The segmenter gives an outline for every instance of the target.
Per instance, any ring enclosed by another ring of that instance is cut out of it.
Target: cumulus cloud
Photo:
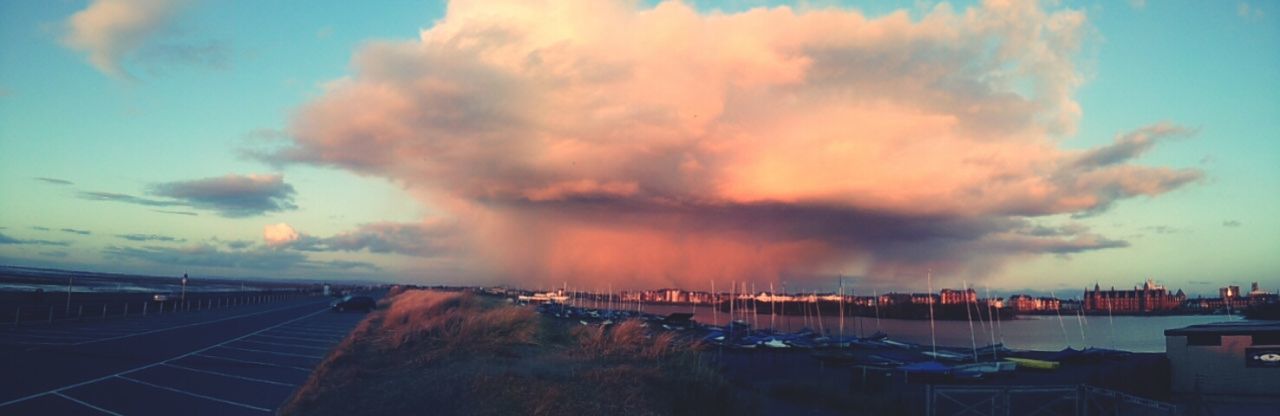
[[[138,197],[132,195],[108,192],[83,191],[78,194],[83,199],[118,202],[155,207],[187,207],[211,210],[225,217],[245,217],[296,209],[297,207],[293,202],[294,188],[283,180],[283,176],[278,174],[231,174],[223,176],[185,181],[179,181],[156,184],[150,187],[149,194],[163,199]],[[155,210],[158,212],[183,215],[198,215],[193,212],[165,210]]]
[[[268,246],[277,247],[284,246],[299,240],[299,234],[289,225],[285,223],[278,223],[264,226],[263,236],[265,241]]]
[[[882,278],[922,274],[926,268],[973,277],[989,274],[1013,259],[1044,254],[1064,255],[1127,245],[1080,228],[1035,234],[1036,217],[1097,215],[1126,198],[1157,196],[1201,179],[1199,170],[1140,166],[1132,162],[1164,139],[1192,133],[1169,122],[1118,135],[1112,144],[1085,150],[1064,150],[1059,142],[1074,132],[1083,111],[1072,96],[1083,80],[1074,61],[1092,35],[1083,11],[1043,9],[1034,2],[990,2],[960,11],[942,3],[917,20],[903,10],[875,18],[839,8],[799,11],[783,7],[703,14],[684,4],[666,1],[650,8],[625,1],[545,1],[453,1],[444,18],[412,40],[375,42],[362,47],[353,59],[354,74],[327,84],[324,94],[300,109],[289,130],[292,144],[260,156],[275,162],[331,166],[392,179],[457,220],[460,235],[454,239],[490,273],[551,282],[614,278],[636,285],[703,285],[707,279],[776,279],[784,275],[848,272]]]
[[[217,42],[194,42],[182,41],[172,36],[175,32],[172,27],[175,19],[191,2],[186,0],[93,0],[86,8],[70,16],[65,23],[66,30],[61,41],[68,47],[85,53],[90,63],[98,70],[113,77],[129,79],[134,77],[124,67],[125,61],[138,60],[154,65],[173,63],[224,66],[228,55],[226,48]]]

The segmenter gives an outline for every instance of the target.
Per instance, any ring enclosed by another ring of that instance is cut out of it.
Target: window
[[[1187,337],[1187,345],[1192,346],[1221,346],[1221,336],[1216,334],[1189,334]]]

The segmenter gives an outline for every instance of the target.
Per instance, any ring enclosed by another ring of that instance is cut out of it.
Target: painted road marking
[[[249,360],[205,354],[196,354],[195,357],[200,357],[209,358],[242,363],[282,368],[293,369],[310,373],[313,370],[300,367],[284,365],[273,363]]]
[[[224,349],[237,350],[241,351],[263,353],[286,356],[290,356],[317,359],[323,359],[323,356],[280,352],[265,350],[245,348],[225,346],[226,345],[219,347]]]
[[[54,392],[52,394],[62,398],[92,409],[103,413],[115,416],[124,416],[120,414],[103,408],[102,408],[81,400],[75,398],[60,392]]]
[[[162,365],[166,363],[202,353],[222,346],[229,343],[244,339],[265,331],[283,326],[324,313],[328,310],[326,309],[305,315],[261,329],[257,331],[197,350],[164,360],[143,366],[109,375],[77,383],[11,400],[6,402],[0,403],[0,408],[12,404],[17,403],[42,396],[56,393],[105,380],[115,377],[123,378],[124,375]],[[312,370],[303,370],[309,372]]]
[[[267,412],[271,412],[272,410],[251,405],[228,400],[200,394],[165,386],[159,385],[136,379],[121,375],[118,375],[114,377],[132,382],[156,388],[204,399],[245,408],[258,411]]]
[[[333,347],[326,347],[308,346],[296,344],[290,344],[269,342],[246,340],[242,340],[238,342],[245,343],[250,343],[266,345],[279,346],[294,348],[309,349],[327,351]]]
[[[208,370],[199,369],[167,363],[164,365],[166,366],[179,369],[189,371],[214,375],[231,378],[248,381],[276,385],[290,387],[297,387],[297,384],[287,383],[270,380],[255,378]]]

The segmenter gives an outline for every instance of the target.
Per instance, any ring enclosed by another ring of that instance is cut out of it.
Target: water
[[[1003,342],[1008,348],[1035,350],[1060,350],[1068,346],[1077,349],[1088,347],[1109,348],[1137,352],[1165,352],[1164,330],[1198,324],[1225,321],[1228,317],[1221,315],[1133,316],[1087,316],[1063,315],[1060,321],[1056,315],[1019,316],[1017,320],[1002,320],[994,330],[995,342]],[[844,335],[872,334],[878,329],[888,334],[892,339],[929,345],[930,341],[929,320],[880,319],[878,328],[875,317],[845,317]],[[970,325],[968,321],[935,321],[937,342],[941,346],[967,347],[971,346]],[[697,321],[703,323],[714,323],[715,317],[708,306],[643,305],[642,310],[660,315],[675,312],[693,312]],[[778,316],[773,318],[773,328],[780,330],[798,330],[806,325],[804,316]],[[973,337],[979,347],[991,344],[993,332],[989,322],[973,322]],[[822,326],[830,335],[839,333],[839,316],[823,316]],[[770,328],[769,315],[749,317],[759,328]],[[728,314],[720,312],[717,320],[721,325],[727,322]],[[818,330],[818,324],[811,319],[810,329]]]

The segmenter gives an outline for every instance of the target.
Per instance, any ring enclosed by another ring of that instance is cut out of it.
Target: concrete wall
[[[1245,349],[1252,346],[1252,336],[1221,336],[1221,346],[1187,346],[1187,336],[1166,336],[1166,352],[1170,361],[1172,376],[1172,391],[1176,394],[1194,394],[1199,380],[1199,392],[1206,395],[1223,396],[1258,396],[1275,397],[1280,394],[1280,368],[1258,368],[1245,366]]]

